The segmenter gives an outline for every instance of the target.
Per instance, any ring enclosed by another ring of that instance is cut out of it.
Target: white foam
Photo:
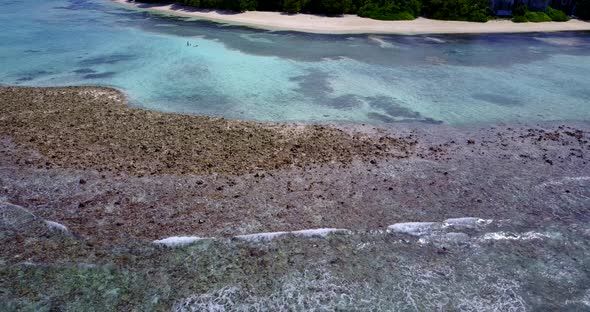
[[[427,37],[423,38],[427,41],[428,41],[436,43],[446,43],[446,41],[445,40],[433,37]]]
[[[585,306],[590,307],[590,290],[586,290],[586,292],[582,299],[580,300]]]
[[[455,232],[451,232],[443,235],[431,235],[422,237],[418,240],[418,244],[434,243],[443,244],[459,244],[468,243],[470,239],[469,235],[462,233]]]
[[[464,233],[450,232],[441,237],[446,241],[453,242],[465,242],[469,240],[469,235],[468,235]]]
[[[164,239],[158,240],[153,241],[154,244],[158,245],[162,245],[170,247],[180,247],[189,245],[195,242],[201,240],[206,239],[208,238],[203,238],[196,236],[173,236]]]
[[[447,219],[443,221],[443,227],[469,228],[475,228],[478,226],[483,226],[491,223],[494,220],[488,219],[484,219],[472,217],[463,217],[459,218],[453,218]]]
[[[534,37],[534,39],[547,43],[556,45],[569,46],[576,46],[585,43],[581,40],[573,38],[550,38]]]
[[[262,233],[248,234],[235,236],[234,238],[243,240],[252,241],[267,241],[285,235],[286,235],[290,232],[268,232],[266,233]]]
[[[309,237],[324,237],[330,234],[335,233],[347,233],[347,234],[351,233],[351,231],[346,229],[328,228],[321,228],[317,229],[312,229],[302,230],[290,232],[290,234],[298,236]]]
[[[552,238],[548,234],[530,231],[523,233],[501,232],[497,232],[487,233],[481,238],[484,240],[528,240],[541,239]]]
[[[387,42],[381,38],[376,36],[369,36],[368,39],[377,43],[378,43],[381,48],[396,48],[394,47],[396,46],[391,43]]]
[[[537,186],[537,188],[542,187],[553,186],[558,185],[562,185],[565,183],[569,182],[573,182],[590,181],[590,176],[577,176],[573,177],[565,177],[561,179],[557,180],[552,180],[545,182],[542,183]]]
[[[402,233],[411,235],[416,236],[420,236],[432,233],[433,231],[438,230],[442,228],[442,224],[438,222],[407,222],[405,223],[398,223],[388,226],[388,231],[398,233]]]
[[[233,238],[251,241],[266,241],[274,239],[283,236],[288,235],[292,235],[302,237],[325,237],[330,234],[335,233],[351,233],[351,231],[346,229],[328,228],[321,228],[317,229],[310,229],[294,231],[287,232],[283,231],[279,232],[274,232],[260,233],[241,235],[236,236]]]
[[[44,220],[45,223],[50,230],[58,231],[66,233],[69,233],[69,231],[67,227],[65,225],[52,221]]]

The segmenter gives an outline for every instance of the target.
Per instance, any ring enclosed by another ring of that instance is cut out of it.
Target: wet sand
[[[382,21],[359,17],[355,15],[346,15],[339,17],[329,17],[316,15],[302,14],[289,15],[279,12],[250,11],[242,13],[227,12],[208,10],[200,10],[176,4],[150,4],[130,2],[126,0],[113,0],[114,3],[137,9],[166,14],[199,18],[222,23],[226,23],[270,30],[297,31],[301,32],[331,34],[362,34],[366,33],[379,34],[402,34],[406,35],[427,34],[466,34],[489,33],[518,33],[572,31],[590,31],[590,23],[578,20],[571,20],[567,22],[518,23],[507,20],[492,20],[485,23],[433,20],[420,17],[411,21]]]

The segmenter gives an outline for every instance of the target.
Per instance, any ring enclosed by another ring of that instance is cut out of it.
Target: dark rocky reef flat
[[[215,303],[229,310],[263,307],[268,310],[293,309],[320,302],[347,310],[392,309],[445,310],[583,310],[590,297],[588,269],[590,206],[590,125],[584,122],[452,127],[442,125],[398,124],[388,130],[360,125],[318,125],[268,124],[153,112],[127,107],[124,96],[114,89],[87,87],[49,88],[1,87],[0,92],[0,240],[0,299],[9,310],[67,309],[81,311],[100,306],[108,310],[169,310],[174,304],[178,311],[204,310]],[[484,226],[445,229],[443,233],[412,235],[384,232],[389,225],[400,222],[425,221],[437,222],[457,217],[475,217],[492,222]],[[315,228],[350,229],[350,233],[325,237],[292,237],[260,242],[242,241],[236,235]],[[152,240],[184,235],[216,238],[173,249],[153,245]]]
[[[10,139],[19,149],[36,150],[41,156],[37,159],[16,158],[17,163],[25,162],[40,168],[94,169],[100,172],[123,173],[135,176],[162,174],[205,174],[209,173],[234,174],[283,168],[291,166],[299,167],[330,162],[349,163],[354,159],[368,160],[386,155],[391,156],[406,157],[413,144],[413,140],[389,136],[369,137],[361,133],[345,133],[339,129],[323,126],[271,125],[198,116],[159,113],[127,107],[124,95],[115,90],[106,88],[73,87],[67,88],[27,88],[5,87],[0,90],[1,113],[0,135]]]

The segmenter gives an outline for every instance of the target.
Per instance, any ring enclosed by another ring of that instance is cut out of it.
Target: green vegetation
[[[319,11],[313,13],[318,13],[325,14],[329,16],[336,16],[341,15],[345,13],[349,13],[351,10],[352,4],[351,0],[320,0]]]
[[[551,21],[551,19],[546,13],[542,12],[534,12],[530,11],[526,13],[525,14],[525,18],[530,22],[546,22]]]
[[[487,21],[491,13],[490,5],[488,0],[177,0],[179,4],[205,9],[212,9],[229,10],[239,12],[254,10],[261,11],[279,11],[292,14],[299,13],[324,14],[330,16],[335,16],[345,14],[356,14],[362,17],[383,20],[411,20],[422,15],[433,19],[472,21],[483,22]],[[175,2],[170,0],[137,0],[135,1],[150,3]]]
[[[564,21],[568,21],[570,19],[569,18],[564,12],[560,10],[554,9],[552,7],[548,7],[547,10],[547,15],[552,19],[550,20],[560,22]]]
[[[179,4],[180,3],[184,5],[208,9],[214,9],[229,10],[233,11],[240,12],[251,10],[257,10],[258,5],[256,0],[179,0]]]
[[[364,5],[360,7],[357,13],[359,16],[364,17],[381,20],[413,20],[420,14],[421,8],[421,3],[417,0],[390,0],[388,1],[366,1]]]
[[[562,11],[558,10],[548,7],[547,12],[548,13],[542,12],[528,11],[527,7],[521,4],[513,9],[513,16],[512,21],[516,23],[537,22],[560,21],[565,21],[569,20],[568,16]]]
[[[336,16],[344,14],[357,14],[358,16],[381,20],[412,20],[420,16],[442,20],[453,20],[479,22],[487,22],[492,14],[489,0],[177,0],[181,4],[198,8],[228,10],[240,12],[253,10],[264,11],[279,11],[291,14],[301,13],[322,14],[330,16]],[[514,8],[512,21],[517,23],[530,22],[561,21],[569,20],[568,16],[562,11],[548,7],[547,12],[541,12],[529,11],[525,5],[521,4]],[[576,6],[576,14],[581,18],[590,19],[590,0],[578,0]],[[164,2],[161,0],[135,0],[142,2]]]
[[[303,6],[304,5],[303,0],[284,0],[283,7],[282,11],[292,14],[294,14],[301,11],[301,10]]]
[[[518,23],[524,23],[528,22],[527,18],[524,16],[514,16],[512,19],[513,22]]]
[[[577,0],[575,9],[574,13],[578,18],[586,20],[590,20],[590,0]]]
[[[430,18],[445,20],[455,20],[479,22],[486,22],[491,14],[490,4],[488,0],[423,0],[423,15]]]
[[[523,4],[519,4],[512,9],[512,15],[515,17],[520,16],[524,16],[528,10],[527,6],[526,6]]]

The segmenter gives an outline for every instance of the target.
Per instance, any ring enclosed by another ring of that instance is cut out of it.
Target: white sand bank
[[[355,15],[347,15],[339,17],[329,17],[305,14],[288,15],[278,12],[268,12],[252,11],[241,13],[231,13],[215,11],[198,10],[189,7],[170,4],[148,4],[129,2],[125,0],[111,0],[116,3],[138,9],[168,14],[192,17],[219,22],[272,30],[284,30],[314,33],[339,34],[355,34],[364,33],[387,34],[458,34],[481,33],[512,33],[535,32],[576,31],[586,30],[590,31],[590,23],[578,20],[571,20],[567,22],[515,23],[508,20],[493,20],[486,23],[479,23],[455,21],[444,21],[421,18],[411,21],[382,21],[359,17]]]

